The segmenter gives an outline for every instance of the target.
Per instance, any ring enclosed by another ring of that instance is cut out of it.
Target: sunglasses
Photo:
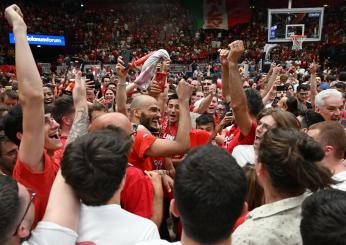
[[[20,222],[19,222],[13,235],[14,236],[16,236],[20,225],[23,221],[27,214],[30,208],[30,207],[34,200],[36,196],[36,193],[28,189],[28,191],[31,195],[30,200],[21,219],[20,218]]]

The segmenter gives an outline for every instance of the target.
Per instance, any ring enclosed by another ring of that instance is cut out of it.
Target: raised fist
[[[183,79],[181,79],[178,85],[177,89],[176,89],[179,100],[184,101],[189,101],[190,98],[192,94],[193,90],[193,86],[189,84]]]
[[[5,9],[5,17],[10,25],[15,29],[21,27],[23,27],[26,32],[26,25],[23,19],[23,14],[21,10],[17,5],[13,4]]]
[[[239,59],[244,52],[244,48],[243,41],[239,40],[235,41],[230,44],[229,45],[230,51],[228,55],[228,58],[229,62],[233,62],[234,63],[238,62]]]
[[[220,57],[220,61],[223,66],[228,66],[228,60],[227,58],[229,54],[229,50],[227,49],[220,49],[219,51]]]

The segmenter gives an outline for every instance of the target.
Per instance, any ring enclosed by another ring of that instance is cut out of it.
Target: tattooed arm
[[[85,82],[81,77],[81,73],[79,72],[76,76],[75,82],[75,86],[73,92],[73,97],[75,109],[75,115],[72,127],[71,128],[67,141],[66,145],[67,145],[72,142],[78,137],[86,134],[88,131],[89,122],[88,105],[86,97],[86,86],[87,86]]]

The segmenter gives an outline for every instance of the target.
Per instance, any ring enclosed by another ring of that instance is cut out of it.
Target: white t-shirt
[[[170,244],[181,245],[181,242],[177,242],[171,243],[167,241],[163,240],[150,240],[152,241],[147,241],[134,244],[137,245],[166,245]]]
[[[235,147],[232,153],[232,155],[240,166],[243,167],[248,163],[253,164],[255,164],[255,153],[254,146],[252,145],[239,145]]]
[[[36,228],[32,231],[31,236],[29,240],[22,243],[22,245],[63,245],[61,244],[68,245],[75,245],[77,240],[77,233],[72,230],[65,227],[63,227],[54,223],[44,221],[40,221],[42,222],[39,222]]]
[[[81,207],[81,214],[78,242],[92,242],[98,245],[107,245],[112,244],[131,245],[143,241],[160,239],[157,227],[152,221],[133,214],[126,211],[116,204],[99,206],[95,207],[82,204]]]
[[[333,179],[339,182],[341,182],[333,186],[333,188],[344,191],[346,191],[346,171],[344,171],[339,173],[338,173],[333,176]]]

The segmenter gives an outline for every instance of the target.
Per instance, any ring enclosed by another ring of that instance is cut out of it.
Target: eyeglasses
[[[16,236],[20,225],[23,221],[29,210],[31,205],[33,202],[36,196],[36,193],[28,189],[27,189],[28,191],[31,195],[30,200],[25,210],[24,214],[20,220],[20,222],[19,222],[13,235],[14,236]]]

